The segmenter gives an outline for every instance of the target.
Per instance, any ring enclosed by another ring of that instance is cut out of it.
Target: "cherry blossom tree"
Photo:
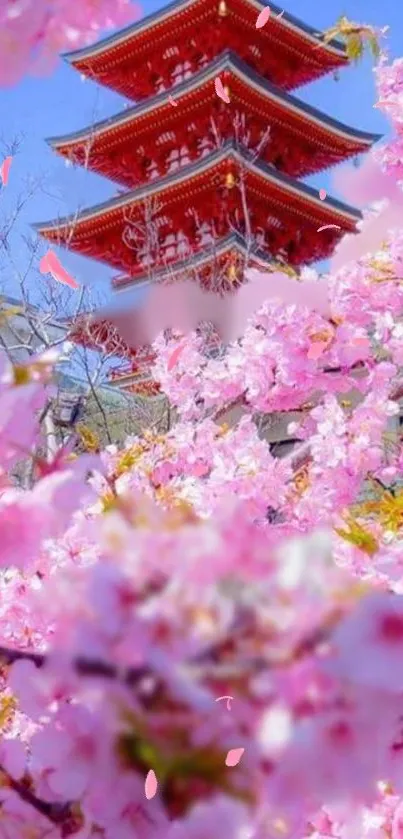
[[[0,7],[0,86],[16,84],[26,72],[41,72],[49,70],[58,59],[60,52],[76,49],[96,40],[104,29],[122,26],[131,22],[139,15],[139,7],[130,0],[82,0],[76,3],[65,0],[2,0]]]
[[[157,338],[155,373],[179,417],[166,434],[147,433],[104,451],[75,457],[64,447],[46,464],[34,460],[36,483],[27,491],[16,488],[8,477],[20,449],[33,450],[54,360],[42,353],[25,361],[23,375],[4,353],[0,358],[0,604],[0,768],[0,834],[9,839],[134,839],[220,839],[223,834],[231,839],[400,839],[403,834],[403,583],[403,493],[401,487],[403,448],[398,429],[399,400],[403,391],[403,232],[396,230],[378,252],[346,265],[328,277],[329,314],[306,305],[268,300],[250,319],[242,337],[217,358],[204,353],[203,334]],[[377,70],[381,106],[393,117],[397,136],[382,154],[383,166],[396,168],[396,145],[402,135],[403,60]],[[303,442],[289,457],[274,459],[253,420],[254,413],[299,412],[303,418],[290,430]],[[235,403],[242,406],[243,416],[230,428],[219,421],[223,411]]]

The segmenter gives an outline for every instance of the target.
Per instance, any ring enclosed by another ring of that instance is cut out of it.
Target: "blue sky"
[[[20,195],[26,194],[28,184],[40,180],[41,186],[19,213],[11,239],[15,262],[23,272],[27,264],[28,254],[22,243],[22,237],[30,234],[29,223],[50,219],[105,200],[116,193],[117,185],[89,172],[65,167],[64,161],[51,152],[44,141],[45,137],[65,134],[88,125],[123,109],[125,102],[123,98],[89,81],[82,82],[78,73],[60,61],[54,72],[43,79],[27,77],[16,87],[0,91],[0,159],[8,153],[8,148],[15,138],[20,138],[19,152],[14,159],[8,187],[0,193],[0,231],[2,218],[12,213]],[[381,113],[373,108],[375,92],[371,60],[367,59],[355,67],[344,70],[338,83],[330,77],[302,88],[296,93],[301,99],[340,120],[363,130],[386,134],[390,128]],[[378,26],[390,25],[389,50],[391,58],[403,56],[403,3],[398,0],[286,0],[284,9],[319,29],[324,29],[333,24],[341,14],[346,14],[349,18]],[[108,296],[111,271],[104,265],[61,251],[63,265],[72,271],[80,283],[90,285]],[[331,174],[326,172],[307,181],[332,193]],[[9,267],[6,278],[3,265],[2,284],[7,280],[6,292],[15,294],[18,288]],[[147,14],[161,7],[161,0],[145,0],[142,13]],[[32,273],[32,283],[37,282],[37,274]]]

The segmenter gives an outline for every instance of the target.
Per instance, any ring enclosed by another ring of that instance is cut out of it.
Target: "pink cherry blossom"
[[[229,96],[219,76],[215,80],[215,90],[218,97],[228,105],[230,101]]]
[[[95,4],[90,0],[84,0],[78,4],[69,4],[62,0],[8,0],[0,9],[0,85],[11,85],[17,83],[24,74],[30,71],[38,72],[49,71],[57,60],[61,52],[77,49],[96,40],[104,29],[122,26],[129,23],[139,15],[139,7],[128,0],[100,0]]]
[[[39,268],[41,273],[50,273],[55,281],[59,282],[73,289],[79,288],[79,285],[73,277],[64,269],[56,255],[53,251],[49,250],[41,260]]]
[[[7,186],[8,183],[9,173],[12,161],[12,157],[8,156],[4,160],[0,166],[0,178],[4,186]]]
[[[336,661],[335,666],[340,673],[350,669],[350,679],[361,684],[370,685],[375,688],[391,690],[401,692],[403,681],[399,664],[403,647],[403,601],[389,594],[375,594],[358,605],[354,613],[346,619],[335,634],[334,638]]]
[[[271,7],[267,6],[259,13],[255,26],[256,24],[256,29],[259,29],[265,26],[265,25],[269,19],[270,15],[270,8]]]
[[[245,750],[242,748],[234,748],[236,749],[231,749],[228,753],[226,757],[226,761],[225,762],[227,766],[232,767],[237,766],[240,761]]]
[[[75,443],[70,440],[45,462],[39,416],[47,400],[58,353],[40,354],[21,370],[0,355],[0,839],[61,839],[207,839],[279,839],[402,839],[403,712],[403,550],[402,490],[403,446],[398,425],[402,397],[403,231],[384,229],[381,248],[340,266],[323,280],[310,268],[278,289],[283,275],[251,274],[249,291],[233,296],[231,312],[219,312],[220,329],[197,328],[188,305],[207,298],[177,289],[178,320],[174,332],[162,320],[135,324],[155,340],[155,374],[175,416],[167,432],[144,431],[96,455],[70,456]],[[63,43],[108,22],[108,3],[71,7],[17,0],[7,5],[8,49],[16,49],[9,70],[16,77]],[[395,137],[382,148],[381,161],[396,189],[403,120],[403,60],[376,69],[382,107],[392,120]],[[280,412],[297,444],[282,458],[273,431]],[[15,466],[22,459],[35,467],[31,486],[16,485]],[[368,196],[378,180],[354,182]],[[118,315],[130,332],[133,313]],[[27,39],[40,38],[27,57]]]
[[[154,770],[151,769],[148,773],[145,782],[145,794],[147,799],[149,800],[154,797],[157,791],[158,786],[158,782]]]

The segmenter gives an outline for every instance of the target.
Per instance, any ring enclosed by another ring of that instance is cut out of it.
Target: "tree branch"
[[[296,471],[310,460],[311,452],[311,448],[310,441],[306,441],[300,446],[295,449],[287,458],[294,471]],[[399,382],[392,391],[389,398],[393,401],[397,401],[403,398],[403,382]]]
[[[0,771],[4,777],[7,786],[11,789],[18,795],[20,799],[32,806],[39,814],[43,816],[55,825],[60,825],[67,821],[71,816],[71,803],[52,803],[46,802],[39,798],[30,790],[28,786],[21,781],[17,781],[10,776],[0,764]]]
[[[131,687],[136,684],[149,673],[149,668],[145,667],[129,668],[121,669],[111,664],[98,660],[94,660],[83,657],[77,657],[72,663],[74,669],[79,675],[91,677],[101,677],[111,680],[118,679],[127,685]],[[48,660],[47,653],[40,653],[28,650],[21,650],[0,646],[0,662],[4,665],[9,666],[18,661],[24,660],[32,662],[39,670],[45,666]]]

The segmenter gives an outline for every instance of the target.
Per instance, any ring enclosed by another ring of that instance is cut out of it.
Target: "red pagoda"
[[[272,5],[267,25],[257,31],[256,20],[264,5],[257,0],[180,0],[96,45],[67,55],[67,61],[79,72],[137,102],[135,106],[79,132],[48,140],[53,149],[71,162],[84,166],[117,182],[121,192],[111,200],[70,217],[34,226],[52,244],[63,245],[76,252],[103,261],[119,272],[112,284],[117,290],[166,278],[190,278],[223,294],[242,282],[245,265],[268,268],[276,262],[296,268],[330,256],[341,236],[355,231],[360,212],[328,196],[323,202],[316,191],[297,180],[368,150],[380,137],[349,128],[296,99],[289,91],[348,64],[344,48],[337,40],[324,44],[314,30]],[[143,373],[150,361],[149,349],[141,355],[125,349],[130,362],[123,384],[135,391],[154,387]],[[215,79],[221,79],[227,103],[216,94]],[[88,324],[77,340],[91,341]],[[103,325],[93,326],[98,342]],[[105,324],[104,340],[108,344],[109,326]]]

